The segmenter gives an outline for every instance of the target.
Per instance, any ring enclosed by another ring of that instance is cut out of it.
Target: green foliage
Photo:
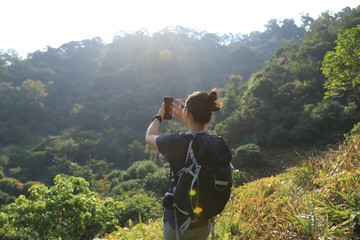
[[[13,201],[17,198],[14,196],[12,196],[5,192],[1,191],[0,192],[0,206],[9,204],[13,202],[15,202]]]
[[[149,156],[149,160],[155,163],[160,166],[164,164],[165,164],[166,160],[164,156],[158,151],[154,149],[153,149],[147,145],[145,149],[146,152]]]
[[[73,175],[77,177],[81,177],[85,179],[86,181],[91,182],[93,180],[92,175],[93,177],[93,173],[92,169],[88,166],[82,166],[75,164],[74,163],[73,168],[74,168],[72,172]]]
[[[31,196],[30,195],[30,188],[33,186],[42,184],[41,182],[37,181],[29,181],[23,184],[23,190],[22,194],[26,196],[27,197]]]
[[[149,160],[145,160],[147,161],[137,161],[132,164],[126,171],[126,175],[124,176],[124,180],[133,179],[144,179],[148,174],[153,173],[156,171],[157,167],[157,165],[153,162]]]
[[[29,132],[25,127],[21,126],[8,126],[10,127],[6,127],[0,128],[0,133],[2,137],[0,141],[0,142],[10,144],[18,144],[27,137],[29,136]]]
[[[68,154],[77,150],[78,146],[78,145],[71,137],[69,138],[65,138],[58,136],[53,136],[55,137],[50,137],[49,141],[50,139],[51,148],[48,148],[48,150],[58,151],[64,153],[64,154]]]
[[[122,218],[119,220],[119,224],[123,226],[127,223],[128,223],[129,219],[134,222],[138,222],[140,221],[139,217],[141,216],[142,219],[152,219],[161,217],[162,211],[162,206],[161,206],[156,198],[140,194],[136,194],[131,197],[126,199],[125,204],[125,208],[122,214]]]
[[[136,162],[136,161],[140,161],[148,158],[147,154],[145,152],[145,148],[143,144],[139,141],[138,140],[134,140],[133,143],[132,143],[128,145],[129,161],[130,164]]]
[[[305,122],[304,124],[300,124],[291,129],[290,134],[292,138],[298,141],[309,141],[315,137],[318,130],[318,129],[313,126],[310,124]]]
[[[276,51],[265,67],[251,76],[248,81],[243,83],[234,76],[230,76],[228,83],[220,92],[222,100],[230,107],[225,106],[220,116],[216,118],[215,132],[223,136],[233,148],[249,143],[253,143],[263,147],[288,147],[292,145],[310,146],[316,144],[324,144],[340,140],[344,132],[348,130],[353,124],[360,120],[356,110],[359,104],[354,94],[348,94],[341,98],[324,99],[325,90],[324,86],[325,78],[321,70],[325,54],[329,51],[334,50],[334,42],[338,33],[342,31],[340,26],[345,25],[349,28],[357,26],[357,19],[360,15],[359,9],[343,9],[340,13],[332,14],[328,12],[323,14],[316,20],[303,17],[309,29],[304,35],[303,42],[288,42]],[[353,41],[357,27],[350,30],[344,31],[340,35],[344,42],[348,35],[349,44],[357,45],[357,39]],[[353,76],[355,87],[358,74],[357,64],[349,59],[346,71]],[[358,58],[356,47],[353,52],[349,46],[346,55],[354,59]],[[278,25],[275,20],[268,23],[269,30],[277,31]],[[329,60],[329,65],[336,61]],[[340,45],[340,39],[336,42]]]
[[[124,195],[128,196],[130,191],[132,192],[130,193],[135,193],[140,194],[138,193],[143,193],[143,187],[144,181],[141,179],[129,179],[131,180],[124,181],[118,184],[114,187],[112,188],[111,193],[112,196],[120,195]]]
[[[259,146],[255,144],[249,144],[238,147],[235,151],[232,163],[233,163],[234,167],[241,169],[241,168],[250,166],[251,167],[258,167],[263,164],[264,164],[263,159],[263,155],[261,151]]]
[[[36,102],[40,99],[48,95],[48,93],[46,93],[44,84],[40,81],[41,80],[35,81],[30,79],[26,79],[19,87],[16,87],[16,90],[20,91],[23,96],[29,101],[32,102]]]
[[[111,189],[122,181],[125,173],[123,173],[125,172],[117,169],[116,169],[114,170],[113,170],[109,173],[107,178],[109,178],[107,179],[111,182],[111,186],[110,189]]]
[[[286,144],[289,139],[289,130],[287,130],[284,126],[280,125],[279,126],[275,126],[275,127],[271,129],[267,137],[266,138],[266,142],[268,145],[275,146],[282,146]]]
[[[296,186],[297,186],[303,189],[307,189],[311,190],[313,187],[313,181],[315,176],[314,169],[311,168],[311,165],[310,165],[306,167],[294,168],[292,168],[291,171],[294,171],[292,175],[293,175],[293,179],[292,180]]]
[[[166,161],[160,154],[143,147],[143,136],[151,116],[157,111],[164,94],[184,99],[187,94],[195,90],[225,86],[228,76],[235,79],[229,81],[228,98],[225,102],[226,110],[219,120],[223,120],[240,102],[239,92],[245,92],[244,83],[257,71],[263,67],[277,49],[285,44],[284,40],[301,42],[305,31],[291,20],[287,19],[282,21],[272,20],[265,32],[255,32],[248,35],[219,35],[182,27],[168,28],[152,35],[142,31],[127,33],[119,33],[110,44],[105,44],[100,38],[96,38],[66,43],[57,48],[48,47],[30,54],[26,59],[21,59],[15,51],[0,51],[0,142],[2,146],[17,145],[9,157],[10,164],[1,170],[6,174],[20,167],[22,171],[12,175],[24,182],[31,180],[39,181],[50,184],[56,174],[82,176],[91,183],[91,189],[103,189],[110,169],[101,168],[87,167],[89,159],[94,158],[98,161],[104,161],[113,168],[124,170],[134,162],[148,159],[160,166]],[[162,124],[163,132],[184,130],[183,124],[176,120]],[[213,121],[209,127],[213,128],[217,121]],[[236,88],[233,92],[231,84]]]
[[[354,102],[350,102],[346,107],[345,105],[344,112],[345,114],[351,118],[357,118],[359,113],[357,104]]]
[[[4,170],[6,166],[7,166],[9,161],[9,157],[8,156],[4,154],[5,155],[0,155],[0,179],[1,179],[5,178]]]
[[[168,185],[168,166],[163,168],[166,159],[158,152],[143,146],[143,136],[152,115],[157,112],[164,94],[184,99],[186,94],[196,90],[220,87],[219,95],[224,107],[215,117],[208,127],[224,137],[235,151],[234,160],[243,171],[236,172],[234,178],[236,186],[260,176],[259,171],[266,168],[267,174],[282,171],[272,166],[273,156],[264,150],[276,147],[286,152],[291,145],[306,147],[331,143],[340,139],[360,118],[355,95],[348,92],[341,98],[324,99],[324,76],[321,69],[326,52],[338,50],[346,37],[352,39],[356,29],[339,31],[359,25],[360,10],[347,8],[338,13],[325,12],[316,20],[303,15],[303,27],[297,27],[292,19],[269,21],[264,32],[254,32],[248,35],[219,35],[178,27],[165,29],[151,36],[145,32],[121,33],[109,44],[105,44],[98,38],[64,44],[58,48],[49,48],[31,54],[23,61],[14,51],[0,52],[0,178],[12,193],[18,191],[15,181],[5,177],[13,177],[25,183],[22,192],[27,198],[20,197],[17,202],[26,206],[23,210],[30,211],[30,201],[34,210],[43,208],[43,202],[35,201],[30,192],[26,191],[33,181],[40,181],[50,185],[55,175],[84,177],[89,183],[88,189],[121,200],[124,206],[129,202],[126,215],[114,212],[120,223],[132,225],[129,218],[139,221],[139,212],[144,220],[158,215],[149,208],[157,208],[156,198],[160,198]],[[283,234],[290,239],[283,227],[292,225],[292,234],[302,233],[307,237],[330,236],[337,223],[322,217],[316,226],[312,224],[316,218],[315,205],[311,204],[299,211],[298,206],[306,198],[297,194],[299,189],[306,191],[318,188],[316,170],[298,169],[298,174],[291,177],[293,190],[284,190],[282,179],[264,179],[262,189],[255,200],[247,189],[240,199],[247,207],[239,204],[230,211],[229,217],[219,229],[218,238],[238,238],[257,239],[261,233],[273,240],[272,234]],[[16,204],[0,215],[0,224],[7,227],[6,231],[1,228],[0,236],[16,236],[20,238],[44,238],[47,233],[39,228],[52,219],[40,219],[40,214],[23,214],[37,231],[20,224],[20,215],[14,217]],[[80,223],[58,214],[65,224],[51,225],[58,232],[48,238],[59,238],[59,232],[67,232],[60,238],[70,238],[70,231],[80,238],[89,236],[81,235]],[[97,227],[91,228],[81,212],[80,216],[73,217],[82,220],[91,236],[104,233],[115,224],[101,225],[98,218],[93,221]],[[284,216],[281,211],[288,201],[272,202],[270,197],[276,191],[287,196],[295,196],[289,202],[295,202],[294,209],[287,208],[288,214]],[[161,132],[183,131],[183,125],[177,120],[161,124]],[[13,202],[13,196],[1,188],[1,201],[8,203]],[[351,196],[338,189],[337,198],[352,201]],[[31,188],[42,193],[56,190],[37,186]],[[103,201],[92,193],[89,201]],[[15,226],[8,223],[11,216],[20,225]],[[357,67],[350,63],[349,68],[356,75]],[[344,210],[327,203],[329,209]],[[352,215],[356,217],[356,207],[352,204]],[[262,211],[248,210],[257,205]],[[303,219],[304,212],[313,217]],[[148,212],[143,212],[137,205],[142,206]],[[318,226],[324,230],[317,235]],[[262,229],[275,225],[275,229]],[[292,223],[289,219],[297,221],[297,225]],[[109,221],[102,217],[103,224]],[[340,31],[340,38],[334,43]],[[35,226],[35,218],[40,226]],[[142,232],[143,239],[147,231]],[[61,211],[54,206],[54,211]],[[255,145],[243,147],[250,143]]]
[[[50,166],[48,168],[49,172],[51,172],[53,176],[56,176],[58,174],[73,174],[75,175],[75,171],[80,167],[74,163],[69,159],[65,156],[64,157],[56,156],[55,156],[52,161]],[[88,181],[90,180],[84,176],[78,175],[75,176],[82,177],[83,177]]]
[[[344,136],[347,142],[348,141],[349,141],[355,137],[355,136],[360,134],[360,122],[356,124],[355,124],[353,128],[351,129],[349,133],[345,133]]]
[[[330,51],[325,55],[322,70],[327,79],[325,83],[325,87],[327,90],[325,97],[337,96],[349,93],[360,103],[360,68],[358,63],[360,58],[360,26],[358,26],[344,31],[338,34],[338,39],[336,43],[335,51]]]
[[[23,193],[23,184],[19,181],[17,179],[11,178],[3,178],[1,179],[0,180],[0,187],[1,191],[2,191],[9,194],[10,196],[14,196],[16,197]]]
[[[8,205],[1,217],[3,226],[0,231],[0,235],[7,237],[23,237],[33,239],[89,239],[101,234],[111,231],[118,222],[118,219],[123,212],[124,206],[122,203],[114,202],[111,198],[99,199],[96,194],[89,190],[89,185],[84,179],[72,177],[64,178],[57,176],[54,180],[55,185],[49,188],[43,185],[36,185],[30,188],[30,195],[27,199],[22,195],[14,201],[15,203]]]
[[[233,179],[233,185],[234,187],[238,187],[241,186],[250,181],[250,179],[248,175],[245,171],[241,171],[237,169],[235,171],[234,170],[232,175]]]
[[[25,168],[29,169],[31,175],[27,177],[29,178],[38,180],[44,171],[46,171],[46,167],[51,163],[51,161],[47,156],[47,152],[45,151],[35,151],[33,152],[28,152],[28,153],[25,158],[23,165]]]
[[[156,172],[147,175],[144,180],[144,189],[149,192],[154,194],[156,197],[161,198],[167,192],[170,187],[170,183],[169,178],[170,169],[168,168],[158,168]]]
[[[261,240],[270,239],[286,240],[291,239],[356,239],[360,223],[359,212],[360,193],[359,150],[360,136],[358,135],[349,142],[338,149],[330,151],[290,169],[285,173],[253,181],[235,189],[234,200],[229,202],[221,216],[217,220],[215,231],[215,239],[257,239]],[[146,224],[142,223],[135,225],[130,224],[128,228],[120,228],[105,239],[136,239],[140,237],[147,239],[158,239],[162,237],[162,218],[155,221],[150,221]]]
[[[9,176],[15,177],[13,176],[19,175],[20,171],[21,173],[21,168],[19,167],[15,167],[17,168],[11,168],[8,170]]]

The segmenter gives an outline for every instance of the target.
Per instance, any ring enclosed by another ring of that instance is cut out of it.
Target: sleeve
[[[166,159],[169,163],[173,171],[176,172],[180,170],[183,166],[186,158],[188,142],[181,138],[179,134],[177,133],[170,133],[163,135],[156,138],[156,143],[159,151]]]
[[[172,148],[172,144],[173,140],[174,139],[172,134],[164,134],[166,135],[162,135],[156,138],[156,142],[159,152],[165,156],[165,158],[169,159],[170,155],[170,152]]]

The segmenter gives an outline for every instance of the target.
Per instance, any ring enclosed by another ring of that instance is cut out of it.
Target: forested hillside
[[[329,144],[336,144],[344,140],[344,134],[360,121],[359,100],[359,42],[360,6],[355,9],[345,8],[339,13],[324,12],[317,20],[304,15],[302,26],[297,26],[292,19],[268,21],[265,32],[253,32],[248,35],[219,35],[181,27],[167,28],[152,35],[142,31],[131,33],[119,32],[108,45],[99,38],[67,43],[57,48],[50,47],[30,54],[23,60],[12,50],[0,52],[0,206],[0,223],[7,224],[9,232],[0,231],[0,235],[36,238],[53,237],[67,239],[65,235],[72,231],[79,240],[110,232],[116,225],[125,226],[129,220],[139,222],[139,212],[144,220],[161,216],[160,198],[168,187],[168,165],[160,154],[145,146],[144,135],[153,115],[158,111],[164,96],[184,99],[192,91],[219,88],[219,95],[225,106],[209,125],[209,129],[224,137],[233,150],[233,164],[241,170],[235,173],[235,185],[280,172],[296,161],[298,152],[306,156],[321,150]],[[178,120],[162,122],[161,133],[185,130]],[[22,222],[43,221],[41,225],[16,233],[16,229]],[[74,209],[73,204],[85,211],[68,217],[61,215],[64,209]],[[16,226],[9,223],[10,214],[20,214]],[[51,225],[54,219],[67,222],[59,226]],[[102,211],[85,212],[91,206]],[[56,204],[57,214],[49,214]],[[345,60],[344,55],[352,57],[355,61]],[[37,219],[48,211],[46,219]],[[61,199],[68,199],[63,207]],[[31,206],[38,206],[33,214]],[[46,229],[50,224],[54,230]],[[81,222],[71,222],[76,218]],[[95,201],[84,201],[90,198]]]
[[[311,23],[303,38],[303,43],[289,42],[272,56],[266,67],[251,76],[245,85],[240,78],[231,77],[223,92],[226,108],[216,126],[216,131],[227,138],[230,143],[235,147],[243,144],[252,143],[268,147],[287,146],[291,143],[297,146],[303,145],[307,146],[320,145],[333,142],[352,127],[353,123],[359,121],[358,100],[354,96],[345,91],[335,98],[324,98],[325,88],[324,89],[325,77],[321,70],[324,57],[327,51],[332,51],[336,45],[337,35],[340,31],[354,27],[360,24],[359,11],[345,10],[341,13],[333,14],[325,13],[318,19]]]
[[[0,85],[1,97],[0,128],[2,153],[2,173],[7,177],[14,177],[22,182],[33,180],[50,183],[57,173],[73,174],[68,168],[74,163],[83,166],[91,159],[102,160],[113,167],[125,170],[132,162],[150,157],[144,152],[143,139],[146,128],[153,115],[158,109],[162,100],[165,95],[183,98],[192,91],[225,86],[227,80],[231,74],[242,75],[245,81],[250,75],[263,67],[277,48],[283,45],[285,40],[300,42],[305,28],[297,27],[292,20],[277,21],[273,20],[265,32],[255,32],[250,35],[224,36],[177,27],[173,29],[166,29],[151,36],[143,32],[129,33],[119,33],[110,44],[104,44],[100,38],[67,43],[56,49],[49,47],[45,50],[32,53],[25,59],[20,59],[14,52],[2,52],[1,57]]]

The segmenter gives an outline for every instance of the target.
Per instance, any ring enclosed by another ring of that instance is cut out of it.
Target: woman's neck
[[[193,123],[189,123],[189,131],[194,133],[196,132],[205,130],[205,125],[199,124],[195,122],[191,122]]]

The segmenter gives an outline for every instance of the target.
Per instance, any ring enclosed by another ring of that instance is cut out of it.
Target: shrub
[[[155,172],[147,175],[144,181],[144,189],[148,191],[152,192],[158,197],[159,197],[163,196],[170,187],[169,176],[168,178],[169,172],[171,170],[162,168]]]
[[[244,183],[249,182],[249,177],[247,173],[243,171],[238,170],[236,169],[233,173],[233,183],[234,187],[238,187],[243,185]]]
[[[128,191],[132,190],[136,190],[141,189],[142,191],[144,181],[139,179],[130,179],[130,180],[122,182],[116,186],[111,190],[111,194],[114,195],[121,195]]]
[[[52,160],[49,156],[47,151],[33,151],[27,153],[23,164],[23,168],[27,168],[28,169],[30,174],[32,174],[27,178],[31,179],[35,179],[39,177],[40,176],[45,177],[44,175],[51,173],[47,171],[47,167],[51,165]]]
[[[292,174],[293,178],[292,179],[295,185],[296,185],[304,189],[308,189],[311,190],[313,186],[314,174],[314,169],[309,166],[310,167],[296,167],[289,170],[293,173]]]
[[[266,142],[268,145],[277,146],[281,146],[286,145],[289,139],[289,131],[287,130],[282,126],[276,126],[271,130],[266,138]]]
[[[123,175],[124,175],[123,171],[116,169],[114,170],[113,170],[109,173],[108,178],[111,181],[115,180],[117,181],[121,181],[123,179]]]
[[[19,143],[25,139],[29,134],[29,132],[25,127],[21,126],[11,126],[8,128],[4,128],[0,129],[1,140],[0,141],[1,143],[10,144],[15,144]]]
[[[316,137],[319,131],[319,129],[315,127],[308,123],[304,123],[306,124],[302,124],[298,125],[291,129],[290,134],[290,135],[294,141],[301,142],[306,142]]]
[[[4,178],[5,178],[5,173],[4,175],[3,171],[0,170],[0,180]]]
[[[109,188],[111,189],[123,181],[125,171],[120,171],[122,170],[115,169],[110,172],[108,176],[108,180],[110,181],[110,185]]]
[[[21,194],[23,190],[23,184],[19,181],[17,179],[11,178],[2,178],[4,179],[0,179],[0,188],[2,191],[7,193],[12,196],[17,196]]]
[[[145,153],[145,147],[140,141],[136,140],[134,140],[133,143],[132,143],[128,145],[128,149],[129,159],[128,157],[129,163],[134,163],[132,162],[139,161],[145,159],[146,159],[149,157],[148,154]]]
[[[351,129],[349,133],[344,134],[344,136],[346,139],[346,141],[348,141],[355,137],[356,135],[360,134],[360,122],[356,124],[355,124],[353,128],[354,129]]]
[[[125,203],[125,208],[121,218],[118,222],[122,225],[125,225],[130,219],[135,222],[139,222],[139,214],[141,217],[142,221],[149,220],[147,219],[157,218],[161,217],[162,211],[162,207],[156,198],[140,194],[141,195],[133,195],[132,197],[128,198],[124,201]]]
[[[3,205],[11,203],[15,200],[15,197],[11,196],[8,194],[4,192],[0,191],[0,206]]]
[[[157,165],[153,162],[148,160],[146,161],[139,161],[135,162],[127,169],[126,174],[124,177],[125,180],[132,179],[144,179],[148,173],[154,173],[157,169]]]
[[[251,166],[252,167],[257,167],[264,163],[263,160],[263,155],[260,150],[259,146],[255,144],[249,144],[238,147],[235,151],[234,157],[232,162],[235,168],[247,167]]]
[[[81,178],[70,177],[64,178],[59,175],[54,178],[55,185],[49,188],[44,185],[36,185],[30,188],[30,196],[27,198],[22,195],[15,200],[15,203],[8,205],[5,210],[7,214],[1,213],[0,219],[3,226],[0,230],[0,235],[8,238],[35,239],[91,239],[97,235],[106,233],[114,230],[115,224],[116,226],[124,208],[122,203],[115,202],[112,198],[99,199],[96,194],[90,191],[88,182]]]
[[[41,182],[35,181],[29,181],[23,184],[23,195],[27,196],[26,197],[30,196],[30,194],[29,190],[32,186],[37,185],[43,184]]]

